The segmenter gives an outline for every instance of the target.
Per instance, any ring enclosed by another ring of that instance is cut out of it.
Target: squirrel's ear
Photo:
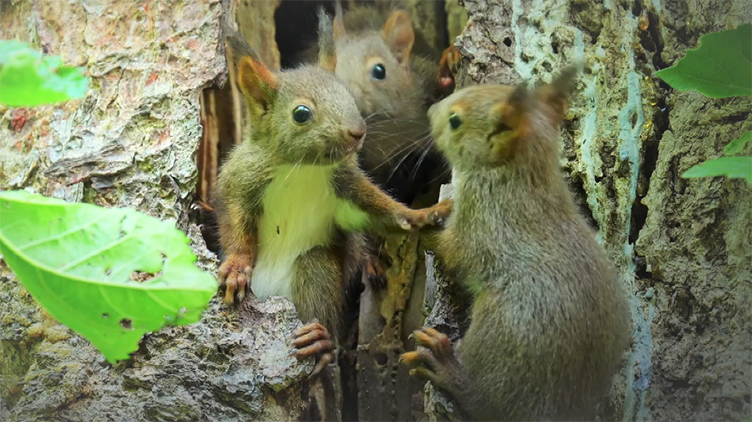
[[[343,21],[343,11],[342,6],[340,0],[335,0],[335,14],[332,25],[332,29],[333,39],[336,40],[344,37],[346,33]]]
[[[237,74],[238,84],[241,90],[248,100],[252,108],[257,108],[253,111],[263,112],[269,109],[277,93],[278,83],[276,76],[255,56],[246,56],[239,59]]]
[[[228,49],[228,60],[231,64],[231,76],[233,69],[237,85],[246,97],[254,112],[260,107],[262,112],[268,108],[275,96],[278,83],[276,78],[263,63],[241,34],[223,21],[222,26]]]
[[[407,63],[415,40],[415,36],[409,16],[404,10],[395,10],[389,17],[383,28],[383,37],[392,51],[395,55],[399,63],[403,64]]]
[[[506,102],[500,105],[499,109],[500,117],[500,121],[516,132],[517,137],[523,137],[527,132],[527,121],[526,117],[530,109],[531,101],[531,93],[526,83],[521,83],[515,87],[511,94],[507,98]]]
[[[318,11],[318,16],[319,22],[318,27],[319,63],[321,67],[331,72],[335,72],[337,59],[331,18],[326,13],[323,7],[320,7]]]
[[[559,120],[563,118],[566,113],[569,102],[569,98],[574,88],[576,79],[580,72],[581,62],[568,67],[557,76],[550,84],[542,86],[537,90],[539,99],[548,106],[552,114],[552,119]]]
[[[530,109],[531,93],[526,83],[524,82],[516,86],[507,99],[508,110],[513,110],[513,113],[520,116],[526,113]]]

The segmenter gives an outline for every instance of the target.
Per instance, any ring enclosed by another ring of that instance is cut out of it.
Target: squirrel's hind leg
[[[366,246],[360,255],[362,263],[364,276],[373,288],[378,289],[386,288],[387,284],[387,269],[392,265],[392,261],[388,251],[384,247],[384,239],[380,236],[375,234],[365,235]]]
[[[292,346],[298,349],[292,354],[301,359],[313,355],[318,355],[317,364],[312,375],[317,374],[329,363],[335,360],[334,349],[341,318],[344,296],[342,284],[342,261],[330,247],[317,246],[305,253],[296,260],[294,278],[292,282],[292,300],[302,321],[310,322],[295,332]]]
[[[417,346],[417,351],[402,353],[401,358],[402,363],[412,367],[409,374],[420,379],[430,381],[437,387],[456,397],[463,393],[468,384],[464,370],[456,355],[451,343],[448,337],[432,328],[423,327],[413,333]]]

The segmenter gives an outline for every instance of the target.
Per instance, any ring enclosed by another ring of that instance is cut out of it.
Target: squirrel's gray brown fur
[[[438,88],[438,56],[420,37],[414,30],[408,14],[404,10],[372,6],[351,5],[347,12],[343,12],[340,2],[336,2],[333,26],[329,37],[321,35],[318,50],[328,48],[332,38],[337,61],[334,72],[351,91],[361,113],[367,119],[369,131],[359,158],[361,167],[395,198],[408,203],[412,202],[431,180],[435,181],[444,168],[440,155],[431,150],[428,120],[426,116],[427,108],[435,101]],[[320,14],[320,20],[329,18]]]
[[[411,203],[433,183],[450,173],[441,155],[431,148],[426,110],[435,99],[434,95],[438,90],[438,58],[431,55],[427,45],[413,29],[409,16],[403,10],[373,6],[363,6],[352,4],[345,14],[338,0],[333,24],[329,25],[330,19],[321,9],[319,13],[320,31],[318,51],[335,59],[329,66],[350,90],[362,115],[368,121],[368,134],[359,157],[359,165],[374,179],[375,183],[400,202]],[[384,269],[390,259],[378,251],[379,240],[372,236],[368,241],[369,255],[364,267],[366,278],[376,285],[383,284],[386,279]],[[422,54],[414,54],[418,48]]]
[[[430,381],[453,396],[467,414],[477,420],[594,420],[596,404],[607,392],[630,339],[630,316],[626,294],[612,265],[585,219],[579,214],[559,168],[559,125],[566,111],[568,97],[576,71],[572,67],[550,84],[531,91],[522,86],[479,85],[463,88],[431,108],[429,114],[436,143],[456,170],[454,210],[445,230],[436,237],[434,249],[448,277],[473,295],[470,327],[455,351],[446,336],[428,327],[415,332],[418,350],[403,355],[403,361],[416,367],[410,373]]]
[[[271,72],[236,33],[229,33],[229,39],[239,87],[248,102],[252,130],[247,139],[235,148],[219,173],[216,202],[221,244],[226,256],[219,270],[220,282],[226,285],[226,300],[232,302],[236,293],[241,300],[248,287],[261,299],[272,295],[285,296],[292,300],[302,321],[319,320],[298,331],[293,346],[298,347],[297,357],[324,353],[316,371],[333,358],[328,352],[332,346],[327,329],[339,334],[345,286],[362,260],[360,232],[365,229],[411,229],[434,223],[447,215],[451,208],[451,203],[438,204],[431,209],[413,210],[393,200],[374,186],[357,166],[355,153],[361,146],[366,133],[366,125],[346,87],[330,72],[315,65],[277,73]],[[323,54],[321,64],[330,67],[332,58]]]

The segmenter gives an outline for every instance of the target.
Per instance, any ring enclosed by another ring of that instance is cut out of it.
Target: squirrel
[[[615,269],[584,218],[578,212],[559,168],[559,126],[567,110],[569,97],[579,70],[571,66],[548,84],[532,90],[524,86],[479,85],[462,88],[428,110],[435,142],[456,171],[454,210],[443,229],[429,244],[441,263],[448,280],[453,280],[473,297],[469,329],[454,349],[447,336],[429,327],[413,332],[418,348],[400,356],[411,369],[410,374],[435,385],[452,396],[467,415],[476,420],[594,420],[598,401],[604,396],[621,365],[623,353],[629,344],[631,319],[626,292],[618,280]]]
[[[318,373],[333,359],[332,340],[340,331],[342,299],[347,282],[352,279],[361,259],[362,238],[359,233],[368,228],[379,230],[403,229],[410,230],[438,223],[451,212],[451,201],[445,201],[426,209],[414,210],[394,200],[377,188],[357,166],[356,155],[366,135],[366,125],[347,89],[332,72],[335,59],[332,51],[322,50],[321,66],[306,66],[276,73],[269,70],[241,37],[231,29],[225,28],[239,88],[248,102],[251,131],[249,136],[231,152],[218,177],[215,202],[221,245],[226,257],[219,269],[219,282],[226,287],[225,301],[243,300],[248,288],[261,300],[273,295],[287,297],[293,302],[302,320],[311,322],[295,332],[292,344],[297,358],[320,355],[312,375]],[[326,19],[320,24],[326,29]]]
[[[431,148],[428,120],[426,116],[427,109],[436,99],[437,81],[437,61],[429,53],[415,54],[416,36],[408,14],[404,10],[394,9],[388,15],[381,28],[373,29],[374,23],[364,24],[368,19],[370,12],[378,17],[372,21],[380,21],[384,12],[377,9],[360,6],[354,7],[344,15],[339,0],[335,5],[333,29],[337,59],[335,73],[351,91],[361,113],[368,120],[369,134],[365,141],[360,164],[386,191],[402,202],[410,203],[437,173],[443,165],[443,158]],[[349,28],[363,23],[363,28],[355,30]],[[429,51],[428,46],[423,42],[423,51]],[[431,161],[423,166],[425,160]]]
[[[433,183],[449,175],[449,170],[440,154],[432,148],[426,111],[441,93],[437,68],[438,58],[425,41],[414,31],[408,14],[403,10],[372,6],[351,5],[346,14],[342,10],[342,4],[337,0],[331,36],[319,38],[318,51],[324,47],[321,42],[333,42],[336,55],[335,73],[351,91],[361,113],[368,122],[369,131],[359,158],[359,164],[377,184],[398,201],[410,204]],[[369,234],[367,256],[364,267],[365,276],[376,286],[383,286],[386,281],[385,270],[390,264],[388,253],[378,247],[382,240]]]
[[[361,154],[361,167],[369,169],[362,161],[372,161],[369,175],[395,199],[406,204],[413,203],[417,195],[429,185],[448,175],[449,171],[440,155],[431,150],[428,139],[411,139],[399,130],[389,130],[390,123],[380,123],[389,118],[365,114],[371,122],[369,136],[375,140],[366,144],[378,144],[378,137],[399,141],[392,151],[374,146],[375,156],[369,146]],[[447,66],[447,51],[453,51],[457,57],[452,63],[459,61],[459,56],[454,47],[448,48],[441,57],[437,73],[435,52],[417,31],[412,31],[414,39],[410,62],[413,83],[408,85],[411,91],[422,94],[423,104],[415,103],[403,109],[420,110],[411,117],[415,124],[413,134],[418,133],[423,138],[428,132],[428,124],[425,112],[430,105],[454,90],[453,70]],[[391,21],[401,20],[401,25],[412,27],[404,12],[394,9],[387,3],[381,2],[373,6],[365,6],[351,1],[347,13],[343,14],[340,6],[336,9],[341,23],[347,30],[345,38],[352,38],[357,34],[365,32],[372,36],[381,37],[387,20],[391,16],[401,16]],[[200,223],[201,230],[209,248],[222,256],[223,252],[219,246],[215,211],[212,206],[199,199],[191,205],[191,216]],[[302,63],[318,60],[319,45],[317,41],[296,61]],[[383,158],[391,153],[393,167],[379,160],[378,153]],[[369,71],[361,74],[362,78],[371,79]],[[397,105],[401,100],[397,98],[390,101]],[[393,85],[390,77],[386,86]],[[414,154],[404,154],[414,149]],[[376,131],[381,135],[375,136]],[[398,112],[394,115],[403,115]]]

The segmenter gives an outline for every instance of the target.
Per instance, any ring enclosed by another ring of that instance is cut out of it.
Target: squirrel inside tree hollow
[[[413,210],[395,201],[372,184],[357,166],[355,153],[361,146],[366,133],[366,125],[348,91],[330,70],[309,66],[276,74],[271,72],[238,34],[226,28],[239,87],[248,102],[252,133],[235,148],[219,174],[216,202],[221,244],[226,256],[219,270],[219,282],[226,285],[226,301],[233,302],[235,293],[242,300],[248,286],[261,301],[271,295],[288,297],[294,303],[302,321],[317,319],[321,324],[311,323],[299,330],[292,346],[299,348],[296,357],[322,354],[314,373],[319,371],[332,359],[329,329],[335,337],[339,331],[344,292],[360,262],[360,231],[366,228],[388,229],[393,228],[412,229],[436,223],[449,214],[452,203],[443,202],[425,210]],[[333,53],[322,55],[324,65],[331,66]]]
[[[440,95],[439,83],[438,56],[414,30],[408,14],[387,4],[366,6],[351,4],[346,14],[337,0],[331,34],[320,34],[318,50],[334,48],[336,54],[335,73],[352,93],[359,110],[368,123],[368,133],[359,156],[359,164],[380,187],[398,201],[410,204],[449,175],[449,170],[441,155],[431,145],[426,110]],[[378,247],[384,240],[370,235],[367,242],[368,256],[364,268],[365,276],[375,286],[383,286],[386,281],[385,266],[389,266],[388,252]],[[321,12],[320,19],[330,19]],[[306,53],[311,56],[314,48]]]
[[[605,395],[622,362],[622,355],[629,343],[631,319],[626,295],[614,268],[583,217],[579,215],[559,167],[559,125],[566,112],[568,98],[578,71],[572,66],[552,82],[533,91],[521,86],[478,85],[461,89],[428,110],[435,141],[456,171],[454,209],[445,228],[431,243],[449,281],[457,283],[473,296],[469,328],[455,350],[446,336],[429,327],[414,332],[418,350],[402,354],[402,361],[413,367],[410,374],[429,381],[452,396],[467,415],[477,420],[594,420],[597,403]]]
[[[335,5],[332,35],[337,58],[335,73],[350,90],[361,113],[367,119],[369,130],[360,157],[360,165],[382,188],[399,201],[411,203],[432,181],[436,181],[447,168],[440,154],[433,150],[430,140],[428,120],[426,116],[427,108],[438,99],[438,56],[414,30],[409,15],[404,10],[394,9],[387,11],[380,7],[353,5],[345,14],[338,0]]]

